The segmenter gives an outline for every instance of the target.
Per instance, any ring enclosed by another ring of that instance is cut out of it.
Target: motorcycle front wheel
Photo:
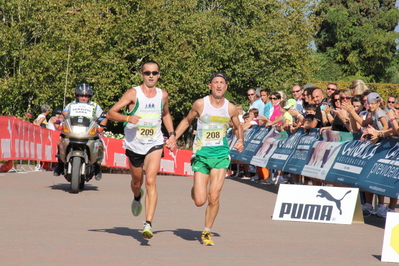
[[[79,192],[79,188],[81,176],[81,158],[79,157],[73,157],[72,160],[72,164],[71,183],[71,192],[73,193],[77,193]]]

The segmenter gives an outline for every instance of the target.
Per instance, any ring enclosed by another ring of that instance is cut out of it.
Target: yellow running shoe
[[[142,237],[146,239],[151,239],[153,236],[152,228],[150,224],[146,222],[145,221],[142,233]]]
[[[209,246],[213,246],[214,244],[214,243],[211,238],[211,233],[208,231],[204,230],[201,236],[203,246],[204,245]]]

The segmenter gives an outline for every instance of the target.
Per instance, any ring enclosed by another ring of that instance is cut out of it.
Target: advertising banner
[[[359,188],[347,188],[327,186],[301,186],[286,184],[281,184],[279,189],[273,214],[273,220],[297,221],[306,222],[345,224],[351,224],[354,222],[364,223],[360,202],[359,192]]]
[[[278,132],[272,127],[268,129],[264,127],[254,126],[246,131],[246,140],[244,153],[240,154],[236,151],[232,150],[231,154],[239,161],[261,167],[266,167],[270,169],[280,170],[326,181],[346,186],[355,187],[378,194],[394,198],[399,198],[399,150],[398,137],[383,138],[380,142],[374,143],[367,141],[360,140],[358,134],[326,130],[321,133],[319,129],[312,129],[307,133],[301,128],[291,135],[288,131]]]

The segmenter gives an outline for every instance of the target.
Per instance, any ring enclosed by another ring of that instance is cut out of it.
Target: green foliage
[[[343,76],[343,72],[341,66],[329,57],[328,57],[326,53],[323,53],[317,52],[313,54],[314,58],[318,63],[318,68],[315,72],[313,76],[314,80],[324,81],[335,80],[339,80]]]
[[[334,62],[339,64],[345,76],[360,76],[367,77],[375,82],[390,82],[394,80],[397,75],[398,56],[395,42],[399,36],[394,30],[397,25],[399,18],[399,10],[395,5],[395,0],[381,0],[377,1],[371,0],[359,1],[321,0],[318,4],[314,12],[318,20],[316,39],[316,45],[319,52],[324,53]]]
[[[274,90],[291,88],[292,84],[303,82],[311,77],[316,65],[309,45],[313,34],[313,17],[302,15],[309,13],[307,1],[301,0],[282,1],[228,0],[211,1],[197,0],[177,1],[161,0],[157,1],[127,0],[80,0],[0,0],[0,114],[24,117],[28,110],[37,115],[42,104],[47,103],[53,108],[63,106],[73,99],[74,87],[82,82],[89,83],[95,90],[94,100],[107,110],[132,86],[142,83],[139,72],[142,61],[155,60],[161,64],[161,77],[159,86],[170,94],[170,108],[176,125],[186,114],[195,100],[209,93],[208,80],[211,73],[217,71],[225,72],[229,78],[228,99],[236,103],[247,105],[246,91],[250,88],[268,87]]]

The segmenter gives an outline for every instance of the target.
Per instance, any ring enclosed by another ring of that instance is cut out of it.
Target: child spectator
[[[281,112],[283,117],[282,124],[280,130],[281,131],[289,130],[293,124],[294,120],[292,116],[288,111],[288,110],[292,108],[296,105],[296,101],[294,99],[290,99],[287,101],[284,100],[280,102],[280,112]]]
[[[314,104],[310,104],[308,105],[304,108],[305,110],[305,115],[313,115],[313,117],[316,113],[317,106]]]
[[[248,116],[244,116],[247,118],[245,119],[243,115],[244,121],[243,129],[244,131],[248,129],[253,125],[259,125],[259,120],[257,118],[259,113],[257,108],[252,108],[247,112]]]

